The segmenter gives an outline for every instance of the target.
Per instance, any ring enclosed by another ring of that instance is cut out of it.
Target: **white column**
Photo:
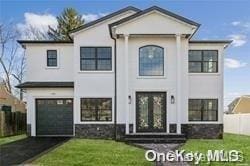
[[[182,69],[181,62],[181,36],[180,34],[176,34],[176,57],[177,63],[176,61],[177,71],[176,69],[177,73],[177,80],[176,78],[177,84],[177,88],[176,105],[176,119],[177,129],[177,133],[180,134],[181,132],[180,115],[181,117],[181,90],[182,92],[181,85],[181,71],[182,73],[181,67]]]
[[[126,134],[129,134],[129,113],[130,115],[129,108],[129,84],[128,86],[129,81],[129,77],[128,73],[129,75],[128,69],[129,71],[128,67],[129,63],[128,62],[128,40],[129,36],[128,34],[124,34],[124,40],[125,38],[124,44],[124,48],[125,64],[125,75],[126,79],[124,80],[126,80],[125,87],[125,96],[126,100],[125,98],[126,104],[125,108],[126,110],[125,109],[126,118],[125,116],[126,122]]]

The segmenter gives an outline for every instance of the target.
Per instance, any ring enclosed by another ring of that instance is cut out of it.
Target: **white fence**
[[[224,132],[226,133],[230,133],[246,135],[250,135],[250,113],[246,114],[224,114]]]

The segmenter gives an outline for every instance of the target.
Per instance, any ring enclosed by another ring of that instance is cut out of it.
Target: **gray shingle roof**
[[[77,28],[70,31],[70,33],[73,33],[81,30],[94,25],[98,23],[106,20],[118,15],[131,10],[132,11],[138,12],[141,11],[141,10],[132,6],[127,6],[129,7],[126,7],[110,14],[105,16],[98,19],[85,24]]]

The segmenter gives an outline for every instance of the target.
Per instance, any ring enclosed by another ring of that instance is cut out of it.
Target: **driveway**
[[[59,137],[53,137],[49,138],[45,137],[40,137],[34,138],[30,137],[25,139],[6,144],[0,146],[0,165],[3,166],[15,165],[23,163],[28,160],[29,160],[42,153],[44,153],[49,150],[49,149],[57,146],[68,140],[69,140],[69,138]]]

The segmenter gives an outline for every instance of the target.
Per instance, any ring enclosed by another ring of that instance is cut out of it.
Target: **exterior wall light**
[[[128,104],[131,104],[131,95],[129,95],[128,98]]]
[[[172,94],[171,96],[171,104],[174,104],[175,102],[175,98]]]

